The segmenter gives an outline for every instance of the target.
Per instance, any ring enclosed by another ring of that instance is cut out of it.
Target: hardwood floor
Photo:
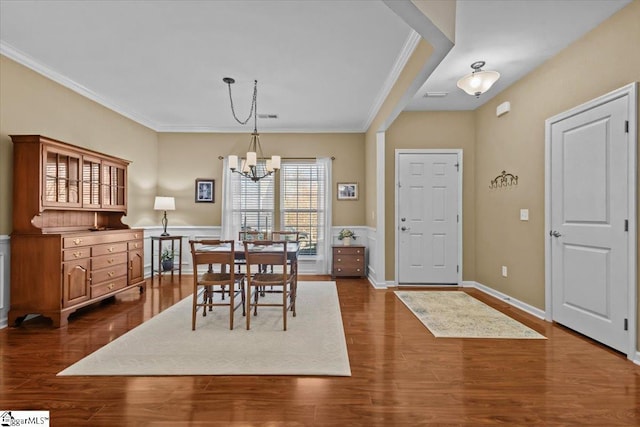
[[[550,338],[540,340],[435,339],[390,290],[374,290],[365,279],[339,279],[337,283],[351,367],[352,377],[187,376],[169,377],[57,377],[56,373],[164,310],[190,294],[191,276],[183,276],[181,284],[166,281],[149,286],[143,295],[134,291],[120,294],[115,300],[84,309],[72,317],[67,328],[53,329],[45,319],[37,318],[24,322],[20,327],[0,329],[0,410],[50,410],[51,426],[82,426],[209,425],[232,426],[265,425],[415,426],[422,425],[566,425],[629,426],[640,425],[640,367],[613,351],[560,326],[541,321],[472,289],[468,292]],[[328,276],[306,276],[302,280],[328,280]]]

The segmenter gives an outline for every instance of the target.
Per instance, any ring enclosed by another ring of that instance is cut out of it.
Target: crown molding
[[[191,126],[179,125],[168,125],[164,126],[159,126],[155,131],[159,133],[217,133],[240,134],[250,134],[251,132],[247,129],[240,130],[236,127],[232,128],[227,128],[213,127],[205,125],[195,125]],[[364,133],[364,131],[360,128],[356,129],[350,128],[343,129],[337,128],[333,129],[299,128],[270,128],[267,130],[263,129],[259,131],[259,135],[264,135],[276,133],[298,133],[302,134],[309,133]]]
[[[379,92],[370,110],[367,118],[362,127],[362,132],[366,132],[377,114],[383,103],[386,99],[401,73],[417,46],[421,37],[415,30],[411,30],[411,31],[407,38],[401,51],[396,59],[394,65]]]
[[[157,131],[158,125],[148,118],[135,112],[129,111],[118,104],[85,87],[71,79],[66,77],[54,70],[37,61],[28,55],[15,48],[6,42],[0,41],[0,53],[10,59],[73,91],[135,122],[153,130]]]

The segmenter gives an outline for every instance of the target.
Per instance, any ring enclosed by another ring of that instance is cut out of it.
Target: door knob
[[[562,234],[555,230],[553,230],[549,232],[550,236],[557,237],[555,238],[562,236]]]

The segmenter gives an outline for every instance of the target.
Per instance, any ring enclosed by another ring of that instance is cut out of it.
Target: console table
[[[171,272],[172,282],[173,280],[175,271],[177,270],[179,279],[181,279],[182,261],[182,240],[185,236],[168,235],[170,236],[151,236],[151,277],[152,285],[155,278],[155,273],[158,272],[158,282],[161,283],[162,274]],[[178,256],[178,262],[177,266],[174,264],[173,268],[167,270],[163,270],[162,265],[162,258],[163,246],[174,254],[174,258]],[[156,258],[158,263],[156,270],[155,266],[155,262]],[[157,253],[155,247],[157,242]]]

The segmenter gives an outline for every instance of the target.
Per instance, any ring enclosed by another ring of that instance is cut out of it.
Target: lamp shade
[[[165,211],[170,210],[175,210],[175,197],[171,197],[155,196],[154,210],[161,210]]]
[[[467,75],[462,78],[457,82],[457,86],[468,94],[477,96],[489,90],[494,83],[499,79],[500,75],[497,71],[485,71],[479,70]]]

